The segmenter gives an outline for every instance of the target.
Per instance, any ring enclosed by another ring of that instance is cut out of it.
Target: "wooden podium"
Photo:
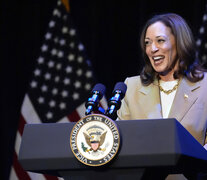
[[[115,158],[107,164],[99,167],[93,167],[87,166],[78,161],[73,154],[70,147],[70,133],[75,123],[58,123],[36,124],[26,124],[24,130],[19,155],[19,160],[23,168],[28,171],[47,174],[62,177],[67,180],[107,179],[120,180],[146,179],[146,173],[163,174],[192,173],[207,172],[207,152],[193,137],[176,119],[153,119],[151,120],[138,120],[116,121],[121,137],[121,143],[119,151]]]

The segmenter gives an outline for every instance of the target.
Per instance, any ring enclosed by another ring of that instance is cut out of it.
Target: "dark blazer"
[[[198,82],[193,83],[184,78],[181,79],[168,117],[171,118],[176,118],[195,138],[199,142],[203,145],[207,143],[206,133],[207,123],[207,74],[205,74],[204,79]],[[140,76],[135,76],[126,79],[125,82],[127,86],[127,91],[125,97],[122,101],[121,107],[118,112],[118,119],[122,120],[137,119],[151,119],[162,118],[162,112],[158,82],[157,78],[154,82],[147,86],[143,86],[141,83]]]

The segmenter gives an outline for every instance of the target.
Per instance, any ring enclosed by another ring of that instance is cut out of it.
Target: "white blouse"
[[[176,93],[177,89],[169,94],[163,93],[165,92],[160,91],[161,104],[162,110],[162,114],[163,118],[168,118],[168,116],[170,112],[171,107]],[[178,80],[170,81],[164,81],[160,80],[160,86],[165,90],[169,90],[173,88],[178,82]]]

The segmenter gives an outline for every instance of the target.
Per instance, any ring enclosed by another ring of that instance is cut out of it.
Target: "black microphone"
[[[106,112],[106,115],[111,118],[111,119],[116,120],[117,116],[117,111],[120,107],[121,105],[121,101],[125,95],[127,88],[126,84],[122,82],[118,82],[118,84],[117,82],[112,93],[112,97],[109,99],[108,104],[108,108]]]
[[[87,115],[91,114],[91,112],[98,109],[98,104],[101,99],[105,93],[106,88],[103,84],[99,83],[95,85],[91,92],[92,96],[88,98],[88,99],[85,105],[86,108],[85,115]]]

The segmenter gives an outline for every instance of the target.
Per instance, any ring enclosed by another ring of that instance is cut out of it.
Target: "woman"
[[[131,77],[126,79],[125,82],[127,85],[127,91],[125,97],[122,101],[121,107],[117,114],[119,120],[138,119],[176,118],[197,140],[201,144],[207,149],[206,126],[207,128],[207,76],[206,74],[199,64],[196,55],[196,51],[195,42],[191,31],[185,20],[177,14],[170,13],[166,14],[157,15],[148,20],[142,32],[140,41],[144,56],[145,64],[140,76]]]

